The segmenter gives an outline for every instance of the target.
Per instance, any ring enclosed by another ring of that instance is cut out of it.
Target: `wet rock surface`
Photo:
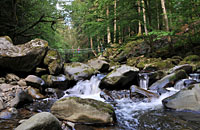
[[[159,80],[151,85],[149,88],[149,89],[154,90],[163,89],[161,88],[169,87],[173,86],[176,82],[177,81],[188,77],[184,70],[180,70],[176,72],[175,72],[164,77],[160,80]]]

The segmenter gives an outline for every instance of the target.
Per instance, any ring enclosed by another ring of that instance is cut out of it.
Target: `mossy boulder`
[[[94,68],[86,64],[77,62],[73,62],[75,63],[65,63],[64,66],[64,72],[65,74],[70,76],[73,77],[74,80],[76,81],[90,78],[93,75],[97,73]]]
[[[170,74],[182,69],[182,70],[186,70],[184,71],[188,74],[192,73],[192,66],[188,64],[182,64],[184,65],[179,65],[174,67],[170,69],[169,69],[168,73]]]
[[[134,80],[137,80],[137,77],[139,70],[138,68],[133,67],[125,65],[120,65],[122,66],[119,66],[109,73],[106,77],[101,80],[99,88],[100,87],[102,90],[103,88],[108,89],[114,90],[117,89],[121,89],[128,88],[133,84]]]
[[[92,99],[82,99],[78,97],[66,97],[68,98],[63,98],[55,102],[51,108],[51,113],[60,119],[69,121],[73,122],[89,124],[113,124],[115,120],[115,115],[114,110],[111,105],[108,104],[103,102]]]
[[[89,60],[87,64],[93,68],[97,71],[103,72],[107,72],[110,66],[109,63],[104,60],[100,58],[97,58]]]
[[[137,59],[137,63],[136,67],[140,68],[141,70],[148,71],[155,71],[165,69],[170,68],[174,66],[171,60],[171,59],[162,60],[161,58],[152,58],[140,57],[138,61]]]
[[[186,57],[185,57],[183,61],[188,62],[199,62],[200,60],[200,56],[196,55],[190,55]]]
[[[196,84],[192,85],[187,88],[185,88],[181,90],[177,93],[169,97],[164,99],[165,100],[162,100],[163,105],[167,108],[179,110],[187,110],[200,111],[200,84]]]
[[[53,75],[55,75],[60,74],[58,73],[62,70],[63,64],[62,59],[58,51],[57,50],[53,50],[52,49],[48,50],[48,51],[44,59],[44,65],[48,66],[49,73]]]
[[[33,70],[33,69],[41,63],[48,48],[48,42],[40,39],[36,39],[24,44],[18,45],[13,45],[10,38],[6,36],[4,37],[0,37],[0,67],[6,69],[13,70],[11,71],[29,72]]]
[[[152,90],[156,90],[163,89],[164,88],[173,86],[177,81],[188,77],[185,71],[184,70],[180,70],[178,71],[173,73],[166,76],[152,84],[152,85],[148,88]]]

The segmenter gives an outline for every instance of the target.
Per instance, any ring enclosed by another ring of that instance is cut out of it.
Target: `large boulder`
[[[48,50],[48,51],[44,59],[44,63],[47,67],[48,66],[49,73],[53,75],[55,75],[60,74],[58,73],[62,70],[63,64],[62,59],[58,51],[56,50]]]
[[[10,69],[14,71],[29,72],[35,68],[36,66],[40,64],[48,48],[48,42],[40,39],[36,39],[24,44],[20,45],[13,45],[9,37],[5,36],[6,37],[0,37],[0,67],[3,68]]]
[[[187,88],[181,90],[177,93],[167,98],[165,98],[162,102],[165,107],[168,108],[180,110],[190,110],[199,111],[200,109],[200,84],[195,84],[193,85],[192,85]]]
[[[122,65],[117,68],[116,68],[111,72],[104,78],[102,80],[100,84],[100,88],[102,89],[106,88],[105,89],[113,90],[118,89],[120,89],[129,88],[133,83],[135,79],[136,82],[137,78],[137,77],[139,70],[138,68],[133,67],[125,65]]]
[[[152,84],[149,88],[151,90],[157,90],[162,89],[164,88],[173,86],[177,81],[183,79],[187,78],[187,75],[185,71],[184,70],[180,70],[178,71],[173,73],[166,76]]]
[[[92,99],[82,99],[78,97],[68,97],[59,100],[54,103],[51,109],[51,113],[55,115],[57,118],[73,122],[84,123],[89,124],[87,123],[94,124],[113,124],[115,120],[115,115],[114,110],[111,105],[108,104],[103,102]]]
[[[37,88],[42,92],[43,92],[45,88],[45,84],[44,80],[41,79],[41,78],[34,75],[28,75],[25,79],[27,85],[30,86]]]
[[[50,113],[48,112],[41,112],[43,113],[39,113],[33,116],[27,120],[25,121],[14,130],[62,130],[61,125],[58,119]]]
[[[95,69],[88,65],[82,63],[76,62],[72,63],[65,63],[64,66],[64,73],[70,75],[72,78],[73,76],[74,81],[75,79],[76,81],[90,78],[92,75],[96,73]]]
[[[102,72],[107,72],[110,66],[109,63],[104,60],[103,60],[99,58],[94,58],[96,59],[92,59],[88,61],[88,65],[89,65],[95,69],[96,70]]]

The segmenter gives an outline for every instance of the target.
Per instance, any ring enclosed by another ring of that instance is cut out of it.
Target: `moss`
[[[12,43],[13,43],[10,37],[8,36],[4,36],[5,39]]]
[[[186,57],[185,56],[184,61],[189,62],[187,61],[196,62],[200,61],[200,57],[197,55],[191,55]]]
[[[47,81],[48,75],[46,74],[47,75],[42,75],[41,78],[42,80]]]
[[[176,81],[178,79],[183,79],[187,77],[187,75],[185,71],[184,70],[180,70],[176,72],[175,73],[174,75],[170,77],[169,81],[171,82],[172,81]]]

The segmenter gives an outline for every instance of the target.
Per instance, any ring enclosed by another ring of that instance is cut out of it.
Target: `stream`
[[[98,87],[101,80],[105,75],[99,74],[92,76],[90,80],[79,81],[74,87],[65,91],[61,98],[71,96],[75,96],[83,98],[90,98],[98,100],[109,103],[114,107],[117,119],[117,123],[113,126],[107,126],[105,130],[181,130],[185,129],[190,130],[196,130],[200,129],[200,113],[196,112],[186,111],[179,111],[164,109],[162,103],[163,99],[170,96],[175,93],[181,89],[179,86],[184,83],[184,79],[179,81],[173,88],[168,88],[170,91],[163,94],[158,98],[152,99],[150,101],[146,99],[136,101],[131,99],[127,97],[119,99],[115,99],[114,101],[107,101],[101,97],[101,89]],[[55,97],[60,97],[54,94],[54,98],[50,97],[42,100],[38,100],[38,101],[32,104],[25,107],[25,109],[19,111],[17,116],[13,118],[0,120],[0,129],[4,130],[5,129],[11,129],[15,128],[18,124],[19,120],[30,117],[34,113],[30,113],[30,111],[35,112],[50,111],[50,108],[55,101],[56,101]],[[149,80],[148,75],[145,75],[145,78],[142,78],[139,82],[141,88],[147,89]],[[198,81],[199,77],[195,74],[191,74],[189,79],[194,79]]]

